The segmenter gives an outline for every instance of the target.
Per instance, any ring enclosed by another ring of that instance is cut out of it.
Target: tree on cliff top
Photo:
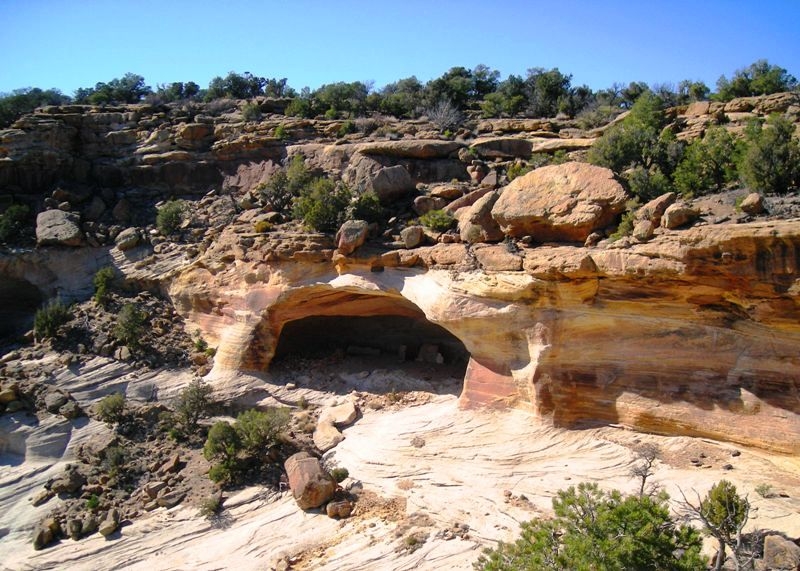
[[[784,68],[771,64],[765,59],[760,59],[745,68],[737,70],[729,81],[723,74],[716,83],[718,91],[714,98],[720,101],[728,101],[734,98],[776,93],[793,90],[798,87],[798,80]]]
[[[113,79],[107,83],[99,82],[92,88],[79,88],[75,93],[74,99],[76,103],[86,103],[94,105],[117,103],[138,103],[146,96],[153,92],[151,88],[145,84],[144,76],[128,72],[123,77]]]

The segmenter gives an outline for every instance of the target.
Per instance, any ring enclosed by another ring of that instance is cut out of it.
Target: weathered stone
[[[698,218],[699,214],[695,209],[684,203],[676,203],[669,206],[665,211],[661,221],[661,226],[668,229],[674,229],[691,224]]]
[[[57,520],[53,518],[47,518],[38,527],[34,533],[33,545],[35,550],[40,550],[49,545],[59,536],[61,535],[61,527]]]
[[[460,187],[451,185],[439,185],[430,189],[430,196],[438,198],[442,198],[448,200],[452,200],[460,197],[464,194]]]
[[[38,492],[31,498],[31,502],[32,506],[37,507],[44,504],[51,499],[55,495],[53,491],[47,489],[43,489]]]
[[[412,208],[416,214],[421,216],[433,210],[438,210],[443,208],[447,205],[447,201],[444,199],[426,195],[416,196],[413,202]]]
[[[37,242],[40,246],[49,245],[72,246],[72,247],[79,246],[83,243],[83,233],[80,227],[80,217],[77,213],[66,212],[59,210],[47,210],[37,214],[36,227],[36,234]]]
[[[796,543],[785,538],[779,535],[768,535],[764,538],[763,561],[766,569],[778,571],[789,570],[793,571],[800,568],[800,547]]]
[[[78,491],[86,482],[85,476],[76,469],[70,469],[53,481],[50,488],[53,493],[58,494],[63,493],[72,494]]]
[[[59,391],[51,391],[46,394],[44,401],[45,407],[48,412],[54,413],[58,413],[59,409],[69,401],[69,397],[65,394]]]
[[[134,228],[127,228],[120,232],[115,239],[115,245],[119,250],[124,251],[134,248],[141,242],[141,235],[138,229]]]
[[[84,209],[84,219],[90,221],[96,221],[100,219],[107,209],[105,202],[98,196],[94,196],[90,204]]]
[[[638,220],[649,219],[655,226],[659,226],[663,215],[667,208],[674,203],[677,197],[676,193],[672,192],[667,192],[651,200],[640,208],[636,210],[635,217]]]
[[[412,249],[420,245],[424,242],[425,236],[423,227],[418,225],[414,225],[402,229],[400,235],[406,248]]]
[[[181,461],[179,453],[173,453],[167,461],[162,464],[156,471],[159,476],[162,476],[170,473],[174,473],[179,471],[181,466]]]
[[[366,241],[369,229],[369,225],[366,221],[360,220],[350,220],[343,223],[336,235],[335,240],[338,252],[345,255],[351,254]]]
[[[290,487],[294,497],[301,509],[309,509],[319,507],[332,498],[336,488],[336,482],[322,467],[318,460],[305,452],[299,452],[287,458],[285,465]]]
[[[9,386],[5,386],[0,392],[0,404],[7,404],[18,399],[17,392],[15,387]]]
[[[75,519],[69,519],[66,524],[66,532],[69,537],[74,540],[80,539],[82,532],[82,528],[83,528],[81,520]]]
[[[583,163],[570,162],[565,164],[542,167],[515,179],[506,187],[492,209],[492,215],[506,235],[515,237],[532,236],[538,241],[552,241],[583,242],[591,232],[609,225],[624,209],[627,196],[611,170]]]
[[[160,491],[166,487],[166,482],[160,481],[151,481],[143,486],[143,492],[151,499],[155,499]]]
[[[473,251],[478,262],[483,269],[489,271],[522,271],[523,259],[520,255],[510,252],[505,245],[488,245],[483,247],[476,246]]]
[[[528,159],[531,155],[533,145],[530,140],[508,137],[495,137],[497,138],[484,139],[474,142],[470,147],[478,156],[489,159],[500,158],[504,159],[523,158]]]
[[[395,166],[385,167],[378,171],[371,180],[371,189],[378,197],[381,202],[389,202],[414,191],[415,186],[406,168],[400,164]]]
[[[654,234],[655,227],[653,222],[648,219],[644,220],[641,220],[636,223],[633,229],[632,236],[637,240],[644,242],[650,239]]]
[[[158,496],[156,500],[159,506],[164,507],[168,509],[173,507],[181,503],[185,497],[186,494],[184,492],[176,491],[172,491]]]
[[[120,520],[120,513],[117,508],[113,508],[108,511],[105,517],[100,523],[98,529],[99,533],[105,537],[106,537],[112,534],[118,529]]]
[[[318,422],[322,423],[326,422],[330,422],[339,427],[351,424],[355,421],[358,415],[358,409],[352,401],[349,400],[339,405],[326,408],[320,414]]]
[[[438,345],[426,343],[421,345],[416,360],[417,362],[441,364],[445,361],[441,353]]]
[[[92,514],[88,514],[82,521],[81,536],[86,536],[91,534],[98,530],[99,524],[97,517]]]
[[[751,215],[757,215],[763,213],[765,209],[763,198],[759,193],[751,193],[744,198],[740,204],[741,211]]]
[[[335,501],[329,502],[326,506],[326,514],[331,518],[346,518],[351,515],[353,506],[352,502],[345,500],[341,500],[339,501]]]
[[[333,448],[343,441],[345,437],[332,422],[328,421],[326,422],[317,422],[312,438],[315,446],[323,453]]]
[[[75,419],[84,415],[83,411],[78,403],[74,400],[70,400],[65,404],[58,409],[58,414],[69,420]]]
[[[452,214],[463,208],[473,205],[474,203],[487,194],[493,192],[493,189],[486,187],[471,192],[453,201],[442,209]]]
[[[495,242],[503,239],[504,235],[498,224],[492,216],[492,210],[499,197],[499,193],[491,192],[478,199],[473,205],[462,210],[457,213],[459,232],[462,241],[469,243],[488,242]]]

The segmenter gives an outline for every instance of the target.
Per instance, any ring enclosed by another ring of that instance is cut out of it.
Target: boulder
[[[84,475],[75,469],[70,469],[53,481],[49,489],[55,494],[65,493],[68,494],[72,494],[76,492],[86,483],[86,479]]]
[[[319,507],[332,498],[336,489],[336,482],[323,468],[318,459],[305,452],[298,452],[287,459],[284,465],[287,473],[290,488],[299,507],[304,510]]]
[[[81,536],[86,536],[96,532],[99,526],[99,523],[97,519],[93,514],[88,514],[82,522]]]
[[[648,219],[637,221],[633,229],[632,236],[637,240],[641,242],[645,242],[651,238],[654,234],[655,227],[653,222]]]
[[[96,221],[100,219],[105,212],[107,207],[104,201],[98,196],[94,196],[89,204],[84,211],[84,218],[89,221]]]
[[[489,271],[518,271],[522,270],[523,264],[523,258],[519,255],[510,251],[505,245],[499,244],[497,245],[476,245],[473,249],[476,259],[483,269]]]
[[[744,198],[740,204],[741,211],[751,215],[757,215],[763,213],[765,209],[763,198],[759,193],[751,193]]]
[[[351,220],[345,222],[336,233],[335,240],[338,252],[344,255],[348,255],[365,243],[369,230],[369,225],[366,221],[360,220]]]
[[[74,540],[80,539],[82,532],[82,521],[77,519],[69,519],[66,524],[66,532],[69,537]]]
[[[636,220],[650,220],[656,226],[660,225],[661,219],[666,209],[674,203],[677,197],[676,193],[672,192],[667,192],[653,199],[642,206],[636,211],[635,216]]]
[[[33,545],[35,550],[40,550],[53,542],[61,533],[61,527],[57,520],[53,518],[48,518],[34,531],[34,536]]]
[[[119,509],[113,508],[107,512],[105,517],[100,523],[98,529],[99,533],[105,537],[109,536],[116,531],[119,525],[120,517]]]
[[[12,386],[6,386],[0,390],[0,404],[7,404],[18,399],[17,394],[16,387]]]
[[[494,190],[488,187],[484,187],[469,193],[453,201],[446,206],[444,210],[452,214],[461,209],[472,205],[481,198]]]
[[[459,231],[461,240],[468,243],[489,242],[494,242],[502,240],[504,235],[498,224],[492,216],[492,209],[500,195],[496,192],[491,192],[478,199],[475,203],[457,214]]]
[[[52,391],[47,393],[44,399],[45,408],[49,412],[54,414],[58,413],[59,409],[69,401],[69,397],[65,394],[59,391]]]
[[[423,226],[415,225],[404,228],[401,232],[400,235],[405,247],[410,249],[419,246],[424,242],[425,236]]]
[[[185,497],[185,493],[177,491],[173,491],[164,493],[157,498],[156,501],[159,506],[164,507],[168,509],[173,507],[181,503]]]
[[[669,206],[665,211],[661,221],[661,226],[668,229],[675,229],[693,223],[699,217],[699,213],[689,205],[684,203],[676,203]]]
[[[376,173],[372,179],[370,185],[371,189],[377,196],[382,203],[390,202],[395,199],[403,196],[415,190],[415,186],[407,169],[401,165],[397,165],[383,168]]]
[[[166,487],[166,482],[160,481],[152,481],[145,484],[142,489],[144,493],[151,499],[155,499],[158,495],[158,493]]]
[[[397,141],[382,141],[367,143],[358,146],[358,152],[364,155],[376,155],[401,158],[426,159],[445,159],[464,145],[454,141],[446,141],[435,139],[404,139]]]
[[[329,518],[346,518],[351,515],[353,506],[352,502],[345,500],[335,501],[329,502],[326,506],[326,512]]]
[[[344,440],[344,436],[332,422],[319,422],[318,420],[312,438],[315,446],[323,453],[335,447]]]
[[[800,568],[800,547],[794,542],[779,535],[768,535],[764,538],[763,561],[766,569],[773,570],[795,570]]]
[[[352,424],[356,419],[358,415],[358,410],[352,401],[347,401],[342,404],[324,409],[320,414],[318,423],[330,422],[337,426],[346,426]]]
[[[415,197],[412,208],[416,214],[421,216],[433,210],[438,210],[444,208],[447,204],[446,199],[425,195]]]
[[[582,163],[572,162],[542,167],[515,179],[504,188],[501,195],[492,208],[492,216],[506,235],[515,237],[532,236],[539,241],[584,242],[592,232],[610,225],[624,209],[627,196],[623,188],[610,169]]]
[[[443,198],[447,200],[453,200],[462,196],[463,192],[460,187],[452,185],[440,185],[432,188],[430,191],[430,196],[438,198]]]
[[[80,227],[80,218],[78,214],[70,212],[65,212],[61,210],[47,210],[38,214],[36,222],[36,232],[37,244],[41,246],[50,245],[70,246],[74,247],[82,245],[84,235]]]
[[[137,228],[127,228],[119,233],[115,239],[115,245],[119,250],[124,251],[134,248],[141,242],[141,236]]]

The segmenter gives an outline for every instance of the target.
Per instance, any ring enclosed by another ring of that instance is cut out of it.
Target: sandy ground
[[[276,494],[254,486],[229,496],[222,516],[209,523],[191,507],[161,508],[123,527],[108,539],[96,534],[77,542],[66,539],[40,552],[32,550],[32,528],[53,506],[30,507],[29,497],[68,462],[75,445],[106,428],[98,423],[47,422],[34,429],[5,415],[1,430],[7,443],[0,459],[0,569],[157,570],[271,569],[281,560],[290,560],[293,569],[429,570],[470,569],[482,547],[515,537],[520,522],[548,512],[556,490],[585,481],[596,481],[603,487],[634,491],[637,484],[627,475],[634,458],[631,448],[640,442],[655,442],[664,451],[654,479],[676,499],[680,491],[705,493],[712,484],[723,477],[733,481],[754,503],[752,526],[780,530],[795,538],[800,534],[800,460],[743,449],[734,457],[735,446],[697,439],[657,437],[610,427],[573,431],[550,428],[525,412],[460,410],[454,394],[428,394],[424,405],[363,410],[362,418],[344,431],[346,439],[325,456],[328,463],[348,468],[352,478],[345,483],[362,492],[353,517],[339,522],[317,512],[300,512],[289,493]],[[791,497],[761,498],[753,489],[764,482]],[[703,467],[692,466],[691,459],[702,458]]]

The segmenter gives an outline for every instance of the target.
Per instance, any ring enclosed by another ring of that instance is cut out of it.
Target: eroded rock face
[[[531,236],[538,241],[583,242],[593,231],[610,225],[623,210],[627,196],[611,170],[587,164],[574,162],[543,167],[517,178],[506,187],[492,209],[492,216],[505,234],[515,237]]]

